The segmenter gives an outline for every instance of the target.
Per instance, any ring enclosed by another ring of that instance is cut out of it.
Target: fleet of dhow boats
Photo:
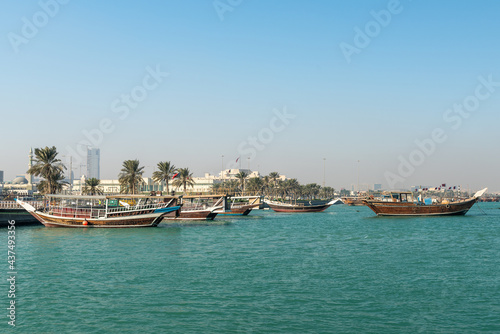
[[[194,220],[213,220],[217,215],[226,216],[246,216],[254,209],[266,206],[276,212],[294,213],[321,212],[335,204],[344,203],[341,199],[317,202],[292,202],[264,199],[260,196],[244,196],[232,197],[225,195],[163,196],[127,195],[95,196],[73,195],[46,195],[43,201],[25,201],[20,199],[0,206],[0,221],[5,218],[19,222],[34,220],[50,227],[72,227],[77,228],[100,227],[155,227],[163,221]],[[475,193],[472,197],[448,199],[422,198],[422,194],[416,195],[411,192],[403,191],[386,192],[381,198],[368,197],[355,199],[356,202],[360,201],[380,216],[422,216],[465,215],[487,190],[486,188]],[[358,205],[346,200],[347,204]]]

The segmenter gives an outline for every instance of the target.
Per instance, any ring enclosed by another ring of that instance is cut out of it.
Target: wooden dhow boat
[[[364,200],[365,199],[367,199],[367,197],[363,197],[356,196],[352,197],[342,197],[342,199],[343,203],[349,206],[361,206],[365,205]]]
[[[429,200],[427,205],[425,201],[421,201],[413,198],[413,194],[410,192],[396,191],[398,192],[390,192],[390,195],[384,200],[375,200],[365,199],[363,203],[380,216],[430,216],[453,215],[465,215],[468,211],[488,189],[485,188],[475,193],[475,195],[469,198],[452,201],[444,200],[438,203],[434,203]]]
[[[167,213],[180,211],[180,205],[177,204],[178,197],[168,196],[150,196],[134,195],[100,196],[56,195],[47,195],[45,199],[45,205],[41,208],[36,208],[28,203],[18,200],[17,201],[21,206],[43,224],[48,227],[66,227],[81,228],[92,227],[107,228],[118,227],[122,228],[127,227],[156,227]]]
[[[332,200],[326,203],[322,204],[316,204],[298,203],[294,204],[290,203],[286,203],[270,200],[263,200],[270,208],[276,212],[291,212],[295,213],[316,212],[321,212],[325,210],[329,207],[334,204],[335,200]]]
[[[217,215],[219,210],[225,210],[227,206],[227,197],[221,195],[217,196],[211,195],[202,195],[198,196],[180,196],[180,202],[182,207],[179,213],[173,212],[167,214],[162,218],[165,220],[213,220]]]
[[[220,209],[216,211],[219,215],[228,216],[245,216],[249,214],[253,209],[258,208],[261,204],[261,196],[234,196],[230,199],[231,201],[227,207],[227,209]]]

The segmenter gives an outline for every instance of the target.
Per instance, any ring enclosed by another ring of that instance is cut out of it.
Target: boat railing
[[[71,218],[93,218],[95,219],[100,218],[104,218],[106,215],[106,210],[103,208],[79,208],[57,207],[53,207],[50,209],[50,213],[55,216]]]
[[[0,201],[0,209],[22,209],[22,206],[17,203],[18,202],[12,201]],[[28,201],[24,203],[27,203],[36,208],[39,208],[43,206],[43,202],[41,201]]]
[[[182,207],[183,212],[184,211],[197,210],[202,210],[207,209],[210,207],[206,204],[194,204],[188,203],[190,204],[184,203]]]
[[[141,211],[155,209],[164,207],[167,203],[152,203],[154,204],[137,205],[125,206],[108,208],[108,213],[117,213],[135,211]]]

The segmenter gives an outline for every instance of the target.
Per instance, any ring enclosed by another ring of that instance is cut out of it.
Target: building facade
[[[240,172],[245,172],[249,175],[248,178],[261,177],[259,172],[246,169],[227,169],[229,170],[222,171],[217,175],[212,175],[209,173],[205,173],[204,177],[193,177],[194,185],[187,188],[187,193],[205,194],[210,193],[214,184],[219,184],[225,181],[232,180],[237,180],[236,175]],[[143,177],[143,184],[140,189],[141,193],[148,192],[157,191],[166,192],[166,187],[162,184],[156,183],[151,177]],[[121,186],[118,180],[100,180],[100,186],[104,193],[105,194],[113,194],[120,193]],[[81,193],[82,186],[85,182],[85,176],[80,180],[74,180],[73,183],[72,191],[77,194]],[[173,181],[169,180],[169,191],[182,192],[182,186],[176,187],[172,186]],[[287,180],[286,176],[280,175],[279,180]]]

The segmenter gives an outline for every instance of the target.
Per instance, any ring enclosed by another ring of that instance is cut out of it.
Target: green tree
[[[173,182],[173,186],[177,187],[178,188],[182,186],[183,188],[183,193],[185,194],[186,193],[186,189],[189,185],[189,187],[193,187],[195,183],[193,179],[192,178],[192,174],[189,169],[190,168],[179,168],[178,171],[179,175],[178,176]]]
[[[158,183],[165,183],[165,189],[168,195],[169,191],[169,182],[172,176],[177,170],[175,166],[169,161],[164,161],[166,162],[159,162],[157,165],[158,171],[153,172],[153,180]]]
[[[264,183],[262,179],[258,177],[254,177],[247,180],[247,189],[250,193],[254,195],[258,195],[262,191]]]
[[[291,199],[291,200],[296,199],[297,195],[300,190],[300,185],[297,179],[289,179],[284,181],[279,184],[279,188],[283,199],[287,197]]]
[[[121,193],[129,193],[134,194],[138,193],[138,187],[144,183],[142,176],[144,172],[144,166],[139,167],[139,160],[128,160],[124,161],[122,167],[121,172],[119,175],[119,182],[121,186]]]
[[[271,172],[268,176],[269,178],[270,186],[272,190],[272,194],[275,195],[279,192],[278,186],[280,179],[279,180],[280,174],[277,172]]]
[[[26,172],[29,174],[42,177],[44,179],[38,187],[40,192],[44,194],[53,194],[62,189],[64,174],[63,172],[65,167],[57,157],[58,153],[56,147],[35,148],[35,160],[34,165]]]
[[[335,196],[335,192],[334,188],[330,187],[322,187],[320,192],[320,196],[324,199],[330,199],[334,197]]]
[[[270,180],[269,176],[264,176],[262,179],[262,193],[263,195],[267,195],[269,194],[270,186]]]
[[[68,183],[63,181],[65,176],[64,175],[62,171],[58,171],[54,174],[52,174],[43,180],[38,183],[37,187],[39,192],[43,194],[54,194],[61,191],[64,185]]]
[[[315,183],[311,183],[304,186],[304,195],[308,197],[309,200],[315,199],[320,192],[321,186]]]
[[[242,193],[243,195],[245,191],[245,181],[248,177],[249,174],[248,173],[244,171],[240,171],[239,173],[234,176],[239,180],[240,186]]]
[[[224,183],[224,189],[227,194],[235,194],[237,191],[239,186],[239,182],[236,180],[226,180]]]
[[[102,195],[103,193],[102,187],[100,187],[100,180],[96,178],[90,178],[85,180],[85,183],[82,189],[82,193],[88,195]]]

